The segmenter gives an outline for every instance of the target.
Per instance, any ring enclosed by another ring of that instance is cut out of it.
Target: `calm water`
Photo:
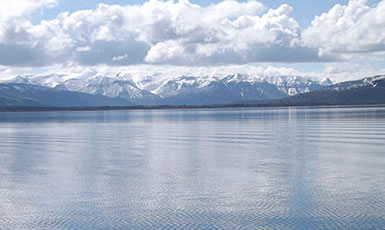
[[[54,112],[18,113],[0,113],[0,229],[385,229],[385,107],[371,108],[291,108],[245,109],[170,110],[148,111]]]

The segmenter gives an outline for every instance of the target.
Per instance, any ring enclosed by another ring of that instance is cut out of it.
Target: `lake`
[[[0,229],[345,229],[385,229],[385,107],[290,107],[286,108],[213,109],[56,112],[40,112],[0,113]]]

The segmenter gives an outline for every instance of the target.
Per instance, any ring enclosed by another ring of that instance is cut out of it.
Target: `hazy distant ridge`
[[[112,98],[99,95],[85,94],[87,93],[72,92],[64,90],[59,90],[46,87],[20,83],[9,83],[7,84],[0,84],[0,106],[8,107],[21,106],[39,106],[62,107],[84,107],[107,106],[128,106],[133,104],[121,98]]]

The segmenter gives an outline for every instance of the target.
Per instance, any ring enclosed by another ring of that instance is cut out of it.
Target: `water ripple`
[[[208,110],[77,112],[0,114],[0,229],[385,229],[385,107],[372,108],[291,108]]]

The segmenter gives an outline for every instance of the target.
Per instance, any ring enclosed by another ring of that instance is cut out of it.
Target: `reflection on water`
[[[73,112],[0,113],[0,229],[7,229],[243,229],[384,229],[385,223],[385,107],[371,108],[291,108],[119,111]]]

